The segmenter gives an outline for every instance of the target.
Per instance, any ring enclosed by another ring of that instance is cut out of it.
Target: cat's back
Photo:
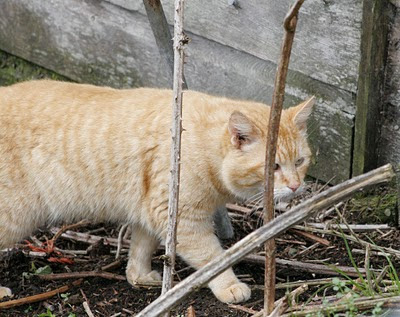
[[[38,80],[19,83],[11,86],[0,88],[0,111],[16,114],[19,112],[26,115],[35,110],[35,115],[40,115],[41,113],[52,112],[54,117],[59,111],[62,116],[67,111],[73,109],[75,113],[93,112],[100,113],[124,111],[142,111],[146,110],[151,111],[155,108],[162,112],[163,108],[157,107],[166,99],[170,99],[168,90],[146,88],[126,89],[115,89],[108,87],[102,87],[85,84],[80,84],[56,81],[44,80]]]
[[[13,193],[15,199],[27,201],[26,206],[36,206],[42,216],[48,212],[55,215],[49,217],[60,218],[59,209],[67,220],[76,213],[98,219],[125,219],[126,206],[135,207],[141,199],[143,189],[142,182],[143,170],[148,172],[154,164],[154,160],[163,160],[164,156],[159,154],[168,151],[169,144],[161,141],[168,137],[169,127],[164,118],[170,118],[170,107],[162,107],[166,99],[170,105],[172,96],[158,89],[134,89],[120,90],[104,87],[42,80],[27,82],[7,87],[0,88],[0,196],[9,196]],[[110,209],[114,213],[105,213]]]
[[[43,144],[52,139],[59,145],[62,139],[71,144],[78,139],[91,138],[118,139],[117,143],[122,143],[127,138],[149,135],[163,137],[168,131],[170,119],[172,95],[170,91],[166,90],[146,88],[126,89],[118,89],[82,84],[43,80],[19,83],[8,87],[0,87],[0,129],[2,136],[13,135],[16,142],[20,144],[27,142],[26,146],[31,147],[38,142]],[[0,143],[8,138],[0,139]],[[17,133],[20,137],[15,137]]]
[[[37,118],[43,120],[56,120],[58,116],[63,120],[72,115],[83,118],[88,116],[93,117],[108,117],[108,120],[130,120],[141,122],[141,126],[157,124],[161,127],[170,127],[173,96],[171,90],[152,88],[116,89],[91,85],[45,80],[25,82],[6,87],[0,87],[0,112],[3,116],[8,115]],[[265,116],[267,110],[265,105],[253,102],[236,100],[213,96],[203,93],[189,90],[184,92],[184,105],[183,112],[185,122],[190,125],[198,123],[201,127],[208,123],[226,119],[235,110],[239,110],[256,119]],[[51,118],[41,118],[42,115],[46,117],[51,116]]]

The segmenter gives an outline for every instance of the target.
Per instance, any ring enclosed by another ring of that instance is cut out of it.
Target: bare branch
[[[265,164],[264,202],[264,223],[271,221],[274,217],[274,171],[277,141],[279,132],[279,127],[284,98],[286,80],[290,58],[292,46],[294,38],[297,21],[297,14],[304,0],[297,0],[286,16],[284,23],[285,33],[281,50],[280,57],[275,79],[274,90],[270,113],[267,140]],[[268,316],[274,309],[275,293],[275,241],[272,239],[265,244],[265,280],[264,303],[264,316]]]
[[[301,6],[303,4],[304,0],[297,0],[295,4],[292,6],[290,10],[287,14],[284,21],[284,27],[286,31],[290,32],[294,32],[295,30],[296,25],[293,25],[293,19],[297,19],[297,16]]]
[[[166,239],[162,291],[162,295],[172,287],[173,277],[173,271],[175,263],[176,251],[176,234],[179,193],[180,167],[181,145],[182,121],[183,73],[184,57],[184,45],[188,42],[187,38],[183,32],[183,24],[184,0],[175,0],[174,31],[174,65],[173,88],[173,98],[172,135],[172,144],[170,157],[171,165],[171,171],[169,183],[168,225],[168,230]]]

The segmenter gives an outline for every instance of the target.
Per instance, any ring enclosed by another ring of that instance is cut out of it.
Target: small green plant
[[[23,272],[22,275],[24,279],[30,279],[32,276],[37,275],[51,274],[52,272],[52,271],[51,267],[47,265],[43,267],[36,268],[36,267],[33,261],[31,264],[30,272]]]
[[[40,313],[42,314],[37,315],[37,317],[55,317],[57,316],[53,314],[50,309],[46,309],[48,310],[44,313]]]
[[[34,271],[35,276],[36,275],[40,275],[51,274],[52,272],[52,270],[50,266],[47,265],[43,267],[40,267]]]
[[[68,301],[70,293],[64,293],[60,294],[60,295],[63,300],[64,301]]]
[[[321,311],[308,314],[305,317],[320,317],[324,316],[335,317],[344,316],[348,317],[365,316],[374,316],[372,317],[384,316],[386,313],[383,307],[384,301],[378,303],[372,308],[362,311],[356,306],[361,297],[373,299],[379,296],[385,295],[389,297],[391,296],[400,295],[400,282],[399,277],[389,255],[370,240],[371,247],[380,251],[385,255],[388,264],[383,271],[386,272],[386,276],[391,280],[388,282],[389,290],[384,293],[382,285],[387,286],[384,281],[382,281],[384,273],[379,278],[376,274],[370,267],[368,261],[365,265],[365,275],[361,273],[352,254],[349,244],[345,236],[342,231],[342,236],[348,256],[358,276],[357,280],[351,277],[335,266],[328,265],[340,275],[340,277],[334,277],[331,282],[320,287],[303,306],[307,306],[315,296],[322,293],[323,298],[321,307]],[[346,311],[341,310],[341,314],[334,312],[338,305],[345,305]],[[326,294],[333,294],[336,300],[328,300]]]
[[[373,310],[372,309],[372,313],[371,311],[373,317],[377,316],[381,316],[383,311],[382,306],[383,306],[383,302],[379,302],[381,303],[377,303]]]
[[[29,307],[25,309],[24,312],[26,314],[27,314],[33,310],[32,306],[27,306]]]

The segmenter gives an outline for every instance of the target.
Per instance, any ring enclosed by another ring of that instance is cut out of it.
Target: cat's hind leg
[[[156,250],[159,244],[159,240],[153,235],[141,226],[137,224],[132,226],[131,243],[129,253],[129,258],[126,272],[126,276],[129,283],[133,285],[137,283],[146,283],[150,282],[161,281],[161,275],[156,271],[151,271],[151,261],[153,252]]]
[[[36,197],[17,187],[13,187],[10,189],[0,184],[0,249],[9,248],[13,247],[15,243],[20,241],[31,234],[36,229],[45,222],[45,216],[41,209]]]
[[[34,231],[43,218],[42,214],[38,212],[34,212],[37,202],[33,197],[17,187],[8,188],[0,184],[0,250],[7,248],[12,248],[14,244],[26,237]],[[0,286],[0,299],[7,296],[12,296],[12,293],[10,289],[6,287]],[[0,281],[2,280],[0,275]]]
[[[178,225],[177,241],[178,239],[177,250],[178,254],[188,263],[192,266],[197,269],[201,268],[216,257],[224,252],[217,238],[214,234],[212,219],[203,219],[197,218],[196,220],[192,219],[186,219],[182,216]],[[250,288],[245,284],[239,281],[233,272],[231,267],[210,281],[208,285],[216,297],[221,301],[227,303],[236,303],[248,300],[251,294]]]

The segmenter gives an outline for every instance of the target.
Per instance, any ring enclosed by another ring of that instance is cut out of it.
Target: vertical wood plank
[[[165,70],[170,81],[171,89],[173,84],[173,69],[174,57],[172,43],[172,36],[170,32],[168,23],[165,16],[162,5],[160,0],[143,0],[143,2],[150,25],[164,66]]]
[[[170,81],[171,89],[173,84],[174,57],[172,37],[167,20],[165,16],[163,8],[160,0],[143,0],[143,2],[150,25],[161,57],[161,59],[164,64],[165,70]],[[186,81],[183,76],[183,89],[187,89]]]
[[[354,143],[352,172],[353,176],[360,174],[375,167],[377,163],[377,137],[379,132],[380,112],[382,103],[384,79],[385,62],[387,53],[387,44],[388,22],[386,14],[387,0],[363,0],[363,7],[362,33],[361,42],[361,58],[359,69],[358,90],[356,100],[356,113]]]

